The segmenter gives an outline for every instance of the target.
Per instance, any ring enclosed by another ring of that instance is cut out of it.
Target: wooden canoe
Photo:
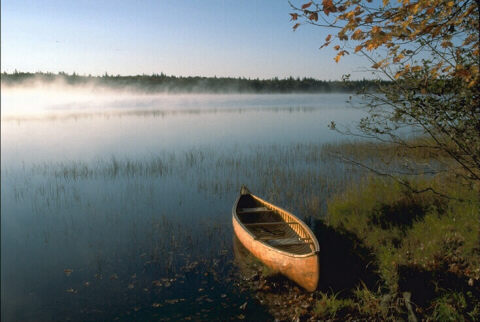
[[[257,258],[272,270],[288,277],[309,292],[316,290],[319,278],[319,262],[318,258],[319,248],[318,241],[308,226],[294,215],[250,193],[246,187],[242,187],[241,191],[233,206],[232,215],[233,229],[239,241]]]

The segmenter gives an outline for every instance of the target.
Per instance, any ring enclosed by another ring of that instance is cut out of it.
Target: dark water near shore
[[[324,149],[324,144],[340,142],[344,138],[326,127],[333,120],[341,125],[356,122],[364,113],[345,104],[349,95],[138,95],[134,96],[99,93],[69,95],[38,91],[24,92],[2,93],[1,180],[1,255],[2,321],[37,320],[63,320],[240,319],[269,318],[265,309],[240,287],[241,277],[233,262],[231,216],[231,207],[241,184],[245,184],[255,193],[305,218],[323,215],[327,197],[342,190],[349,181],[359,175],[356,170],[332,158]]]

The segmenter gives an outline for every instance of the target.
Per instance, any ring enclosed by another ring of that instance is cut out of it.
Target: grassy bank
[[[356,275],[360,278],[344,288],[329,284],[340,278],[344,270],[327,272],[332,279],[323,278],[323,284],[314,309],[315,315],[320,318],[343,320],[350,317],[370,319],[395,319],[399,318],[437,320],[477,320],[480,315],[480,247],[479,192],[453,183],[445,178],[417,180],[414,185],[420,188],[428,185],[448,187],[450,199],[442,197],[430,192],[418,194],[391,180],[370,179],[351,187],[345,192],[330,199],[328,203],[328,215],[323,229],[333,231],[337,238],[349,240],[354,249],[358,249],[357,257],[364,256]],[[352,265],[351,256],[345,254],[336,265]]]

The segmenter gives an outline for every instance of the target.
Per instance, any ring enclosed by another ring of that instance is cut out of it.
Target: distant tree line
[[[168,76],[164,74],[125,76],[105,74],[101,76],[81,76],[75,73],[71,74],[60,72],[58,74],[41,72],[33,73],[15,71],[11,73],[2,72],[0,81],[5,85],[20,85],[24,83],[37,81],[45,83],[53,83],[59,81],[69,85],[82,85],[91,84],[114,88],[132,88],[148,92],[160,92],[164,91],[175,92],[225,93],[325,93],[329,92],[352,93],[362,91],[375,91],[384,82],[376,80],[360,80],[352,81],[347,79],[343,80],[331,81],[318,80],[313,78],[295,78],[291,77],[282,79],[277,78],[261,79],[222,77],[186,77]]]

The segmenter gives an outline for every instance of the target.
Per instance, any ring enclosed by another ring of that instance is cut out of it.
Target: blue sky
[[[317,27],[303,26],[292,32],[292,23],[289,19],[290,6],[286,0],[260,0],[198,1],[188,0],[169,1],[97,0],[93,1],[41,0],[1,0],[1,71],[61,71],[97,75],[106,73],[126,75],[160,73],[188,76],[223,76],[259,78],[284,77],[314,77],[320,79],[340,79],[343,74],[350,73],[353,78],[370,77],[360,70],[368,64],[358,56],[348,56],[338,64],[333,61],[334,53],[331,48],[318,50],[329,31]]]

